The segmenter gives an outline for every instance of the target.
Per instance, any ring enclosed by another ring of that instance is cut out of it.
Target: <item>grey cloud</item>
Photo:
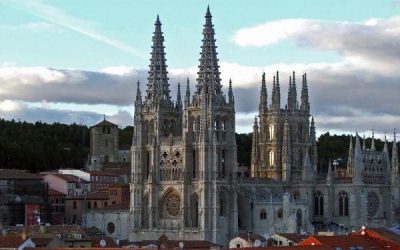
[[[40,121],[48,123],[53,123],[57,122],[67,124],[77,123],[78,124],[83,124],[91,126],[99,122],[103,119],[103,115],[98,113],[92,112],[82,111],[62,110],[39,108],[34,108],[28,107],[25,105],[19,110],[12,112],[3,112],[0,114],[0,118],[11,120],[11,119],[32,122]],[[119,111],[118,113],[111,116],[107,116],[107,120],[115,123],[122,127],[133,125],[133,118],[128,112],[124,111]]]
[[[316,118],[317,128],[322,129],[346,129],[350,131],[361,128],[389,129],[400,126],[400,108],[399,88],[400,74],[385,75],[378,71],[373,71],[352,65],[335,68],[330,65],[321,66],[305,65],[300,69],[308,73],[309,93],[311,104],[311,112]],[[145,95],[147,71],[130,69],[128,73],[118,74],[99,72],[54,69],[52,73],[45,71],[38,76],[32,73],[20,73],[17,77],[13,77],[0,71],[0,99],[22,100],[29,102],[39,102],[43,100],[56,103],[99,104],[106,104],[118,106],[127,106],[133,104],[136,93],[136,80],[141,80],[141,94]],[[84,123],[90,125],[94,123],[99,114],[87,112],[76,112],[41,109],[25,109],[19,113],[3,114],[9,118],[21,119],[31,121],[35,120]],[[236,109],[236,113],[249,114],[257,112],[259,103],[260,81],[242,83],[236,82],[233,76],[233,83]],[[191,93],[194,94],[196,74],[180,73],[175,71],[169,74],[172,99],[176,100],[177,83],[181,82],[182,96],[185,92],[186,78],[190,78]],[[287,98],[288,72],[281,71],[281,104],[284,108]],[[132,124],[131,114],[120,112],[113,117],[116,123],[124,126]],[[237,126],[251,131],[252,127],[253,117],[247,118],[237,118]],[[271,103],[272,74],[267,74],[268,102]],[[301,74],[297,73],[298,99],[300,102],[301,84]],[[227,84],[224,80],[224,93],[227,94]],[[235,76],[235,72],[226,72]],[[262,72],[261,69],[254,72]]]
[[[385,20],[377,20],[375,25],[371,25],[355,23],[345,23],[318,21],[310,21],[309,28],[302,31],[295,38],[300,45],[321,49],[335,50],[346,56],[360,56],[366,59],[372,60],[378,63],[391,61],[392,62],[399,62],[400,46],[400,32],[397,28],[400,24],[400,18],[393,18]]]

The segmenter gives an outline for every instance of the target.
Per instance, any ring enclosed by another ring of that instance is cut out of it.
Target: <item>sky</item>
[[[175,99],[177,83],[189,78],[194,90],[206,7],[210,6],[216,35],[222,82],[225,92],[230,78],[234,89],[237,133],[251,132],[253,119],[257,114],[260,85],[262,73],[266,73],[268,93],[270,97],[273,72],[279,71],[281,82],[281,103],[286,104],[288,79],[292,71],[296,71],[298,80],[305,71],[308,77],[311,112],[316,121],[317,133],[359,133],[369,136],[373,128],[376,135],[382,137],[385,133],[392,134],[394,128],[400,127],[400,6],[400,1],[365,0],[333,1],[328,0],[278,1],[254,0],[250,1],[150,0],[145,1],[59,0],[46,1],[0,0],[0,118],[33,122],[37,121],[86,124],[90,127],[105,117],[121,126],[133,125],[134,101],[136,90],[136,82],[140,79],[142,94],[145,90],[155,18],[158,14],[161,20],[172,95]]]

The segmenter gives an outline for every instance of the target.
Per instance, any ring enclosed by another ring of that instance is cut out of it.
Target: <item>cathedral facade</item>
[[[356,134],[355,145],[350,141],[348,168],[344,173],[330,167],[327,174],[317,174],[317,146],[314,120],[310,115],[307,75],[302,75],[300,101],[297,96],[297,81],[295,73],[290,76],[287,103],[283,108],[281,104],[279,71],[273,76],[271,97],[269,102],[265,73],[262,77],[258,119],[254,121],[250,177],[237,176],[237,171],[235,131],[235,101],[230,80],[227,95],[223,94],[220,76],[211,12],[207,9],[195,89],[191,91],[188,79],[183,97],[179,85],[175,102],[171,97],[164,47],[164,39],[159,18],[156,19],[147,86],[143,97],[138,83],[135,105],[133,141],[131,151],[132,166],[131,199],[127,232],[129,240],[157,239],[163,234],[173,239],[207,240],[224,245],[241,231],[262,234],[280,232],[314,232],[316,226],[334,223],[349,231],[363,226],[388,226],[398,221],[399,211],[399,180],[397,150],[395,142],[391,161],[386,143],[383,152],[376,151],[373,143],[369,149],[360,145],[360,138]]]

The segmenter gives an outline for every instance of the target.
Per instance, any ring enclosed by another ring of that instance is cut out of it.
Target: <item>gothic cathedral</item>
[[[229,84],[228,98],[223,94],[218,63],[211,12],[207,9],[204,26],[199,69],[196,88],[192,96],[188,81],[183,103],[179,85],[176,102],[171,101],[160,19],[156,19],[147,88],[143,102],[139,87],[135,103],[134,134],[132,149],[132,170],[133,178],[131,186],[132,238],[137,239],[158,238],[162,233],[172,238],[193,239],[206,239],[214,242],[225,241],[237,232],[237,214],[236,185],[232,178],[236,172],[235,114],[232,88]]]
[[[234,96],[230,80],[227,96],[223,93],[218,63],[211,12],[207,7],[196,85],[192,96],[188,79],[183,101],[179,84],[175,102],[171,99],[161,25],[158,16],[155,25],[147,86],[143,100],[138,81],[135,105],[133,142],[131,150],[132,164],[131,199],[128,232],[130,240],[158,239],[163,233],[172,239],[207,240],[224,245],[241,231],[262,234],[280,232],[313,232],[331,224],[336,224],[348,231],[358,229],[362,226],[388,226],[400,220],[398,157],[396,142],[393,146],[392,159],[389,159],[387,142],[382,152],[375,151],[374,141],[368,150],[365,145],[361,146],[359,135],[355,136],[355,145],[350,141],[348,165],[345,172],[329,166],[328,173],[317,173],[317,146],[314,120],[310,115],[307,75],[303,74],[301,80],[300,103],[297,97],[297,84],[295,72],[289,78],[287,103],[282,109],[281,104],[279,72],[273,77],[270,106],[268,103],[268,94],[265,73],[262,77],[258,119],[254,120],[250,173],[249,177],[238,176],[236,156]]]

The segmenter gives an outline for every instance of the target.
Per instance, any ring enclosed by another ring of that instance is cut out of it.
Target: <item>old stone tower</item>
[[[229,85],[228,99],[223,95],[218,63],[211,12],[207,9],[204,26],[199,69],[194,96],[190,92],[189,79],[182,104],[179,84],[175,103],[171,100],[163,42],[164,38],[161,29],[161,23],[158,16],[155,25],[147,88],[143,102],[138,82],[138,88],[135,105],[134,130],[132,154],[131,213],[130,233],[129,238],[136,240],[157,238],[163,234],[173,238],[206,240],[226,244],[227,240],[236,234],[237,206],[235,186],[231,178],[236,172],[235,111],[231,81]]]
[[[263,74],[262,78],[259,111],[259,123],[256,118],[253,128],[253,139],[251,161],[251,176],[257,178],[261,178],[278,180],[288,184],[291,183],[309,182],[313,180],[317,164],[317,153],[314,121],[312,118],[310,126],[310,107],[308,95],[307,77],[305,73],[302,77],[301,101],[300,106],[297,100],[297,92],[295,72],[289,78],[289,84],[287,104],[284,108],[281,108],[280,99],[280,91],[279,72],[273,78],[271,103],[268,107],[265,74]]]
[[[112,162],[117,162],[119,158],[119,153],[118,130],[118,126],[108,121],[104,117],[104,120],[97,124],[93,126],[90,130],[90,150],[89,163],[90,169],[99,169],[103,163]]]

